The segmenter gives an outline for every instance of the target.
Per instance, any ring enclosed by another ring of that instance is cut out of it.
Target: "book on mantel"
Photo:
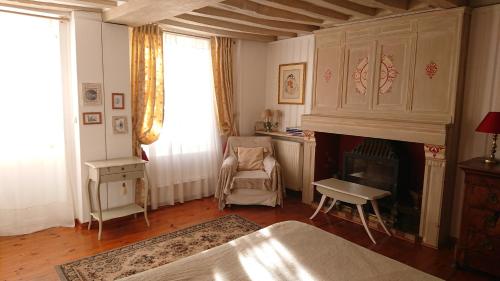
[[[286,134],[292,136],[303,136],[303,132],[301,128],[299,127],[286,127]]]

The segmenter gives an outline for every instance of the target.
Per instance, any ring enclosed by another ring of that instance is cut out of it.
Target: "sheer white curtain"
[[[181,202],[213,195],[221,159],[221,147],[215,117],[214,92],[210,45],[210,40],[164,33],[164,74],[165,102],[164,125],[159,140],[147,147],[150,162],[149,169],[153,187],[152,194],[152,205],[154,209],[159,205],[171,205],[177,202]]]
[[[0,132],[0,235],[14,235],[28,233],[55,226],[74,226],[72,195],[66,168],[65,143],[63,108],[63,92],[62,88],[60,22],[56,20],[25,16],[0,12]]]

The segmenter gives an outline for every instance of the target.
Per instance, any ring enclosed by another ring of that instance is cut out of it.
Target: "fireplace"
[[[332,177],[390,191],[392,196],[379,200],[379,206],[384,219],[393,232],[399,233],[401,237],[414,242],[418,236],[420,219],[425,164],[424,145],[420,143],[387,140],[374,138],[315,132],[314,181]],[[345,218],[360,222],[356,209],[346,203],[338,203],[333,213]],[[366,206],[365,213],[374,214],[370,206]],[[318,202],[320,194],[315,192],[313,201]],[[373,226],[377,225],[375,216],[373,214]]]
[[[382,210],[389,210],[388,215],[388,220],[391,226],[397,222],[398,212],[398,190],[400,166],[399,156],[395,145],[391,144],[391,141],[371,138],[366,138],[362,143],[358,145],[351,151],[344,153],[343,162],[343,170],[342,179],[346,181],[352,182],[384,190],[391,192],[391,196],[384,199],[379,203]]]
[[[345,118],[340,118],[304,115],[302,119],[304,131],[304,163],[302,201],[307,204],[313,204],[319,199],[311,183],[315,181],[331,177],[342,178],[344,174],[344,154],[351,152],[367,138],[378,138],[390,141],[399,157],[398,186],[396,194],[398,201],[396,227],[411,230],[401,232],[396,229],[392,229],[402,238],[407,238],[412,241],[419,241],[423,244],[435,248],[440,244],[447,241],[449,227],[455,166],[453,165],[456,155],[448,152],[448,147],[456,144],[452,141],[447,148],[444,144],[448,130],[444,130],[440,125],[363,120],[362,122]],[[344,218],[358,223],[356,216],[347,214]],[[390,216],[390,210],[386,211],[385,220]],[[369,227],[377,228],[377,226],[368,221]],[[402,169],[401,162],[409,166]],[[398,149],[407,150],[399,154]],[[408,174],[403,176],[405,169]]]
[[[344,180],[385,190],[390,191],[393,198],[397,198],[397,192],[400,162],[399,157],[390,141],[377,139],[367,138],[364,142],[355,147],[352,151],[344,153],[343,166],[343,173],[342,177]]]

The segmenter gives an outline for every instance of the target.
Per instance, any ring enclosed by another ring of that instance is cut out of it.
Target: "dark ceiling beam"
[[[397,11],[402,12],[400,11],[405,11],[409,10],[410,6],[410,0],[373,0],[377,3],[383,6],[383,8],[388,9],[394,11],[394,10]]]
[[[166,19],[159,22],[160,25],[172,26],[178,28],[185,29],[189,31],[196,31],[215,36],[219,36],[226,37],[249,40],[259,41],[266,42],[276,41],[277,37],[275,36],[263,35],[248,33],[231,31],[227,30],[204,26],[190,24],[173,20]]]
[[[276,8],[258,3],[248,0],[227,0],[220,3],[228,6],[236,8],[259,15],[275,18],[305,22],[316,24],[322,24],[324,21],[318,18],[312,17],[298,13],[291,12],[283,9]]]
[[[252,16],[227,10],[214,7],[206,7],[202,8],[193,10],[194,13],[203,14],[201,15],[212,17],[216,17],[246,22],[276,28],[292,30],[300,31],[309,32],[319,29],[319,26],[298,23],[285,21],[271,20]]]
[[[367,16],[374,16],[378,14],[379,10],[379,9],[368,6],[363,5],[358,3],[346,0],[321,0],[324,2],[343,8],[351,11],[355,13],[361,14]]]
[[[244,32],[258,34],[276,36],[295,37],[298,35],[293,32],[277,30],[263,28],[247,25],[226,21],[205,17],[198,16],[187,14],[183,14],[175,17],[176,19],[180,19],[186,21],[197,24],[200,24],[212,27],[225,29],[228,30],[232,30],[240,32]]]
[[[288,7],[301,10],[307,12],[322,16],[331,19],[344,21],[349,20],[351,16],[325,7],[316,5],[306,1],[300,0],[266,0],[266,2],[278,4],[280,5],[282,9],[287,9],[284,7]]]

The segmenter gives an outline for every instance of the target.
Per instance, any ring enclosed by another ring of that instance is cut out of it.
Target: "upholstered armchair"
[[[219,201],[219,208],[222,209],[229,204],[246,205],[257,205],[276,206],[277,204],[283,206],[284,189],[281,168],[274,156],[275,154],[270,137],[229,137],[227,146],[224,155],[224,160],[219,175],[217,188],[215,196]]]

